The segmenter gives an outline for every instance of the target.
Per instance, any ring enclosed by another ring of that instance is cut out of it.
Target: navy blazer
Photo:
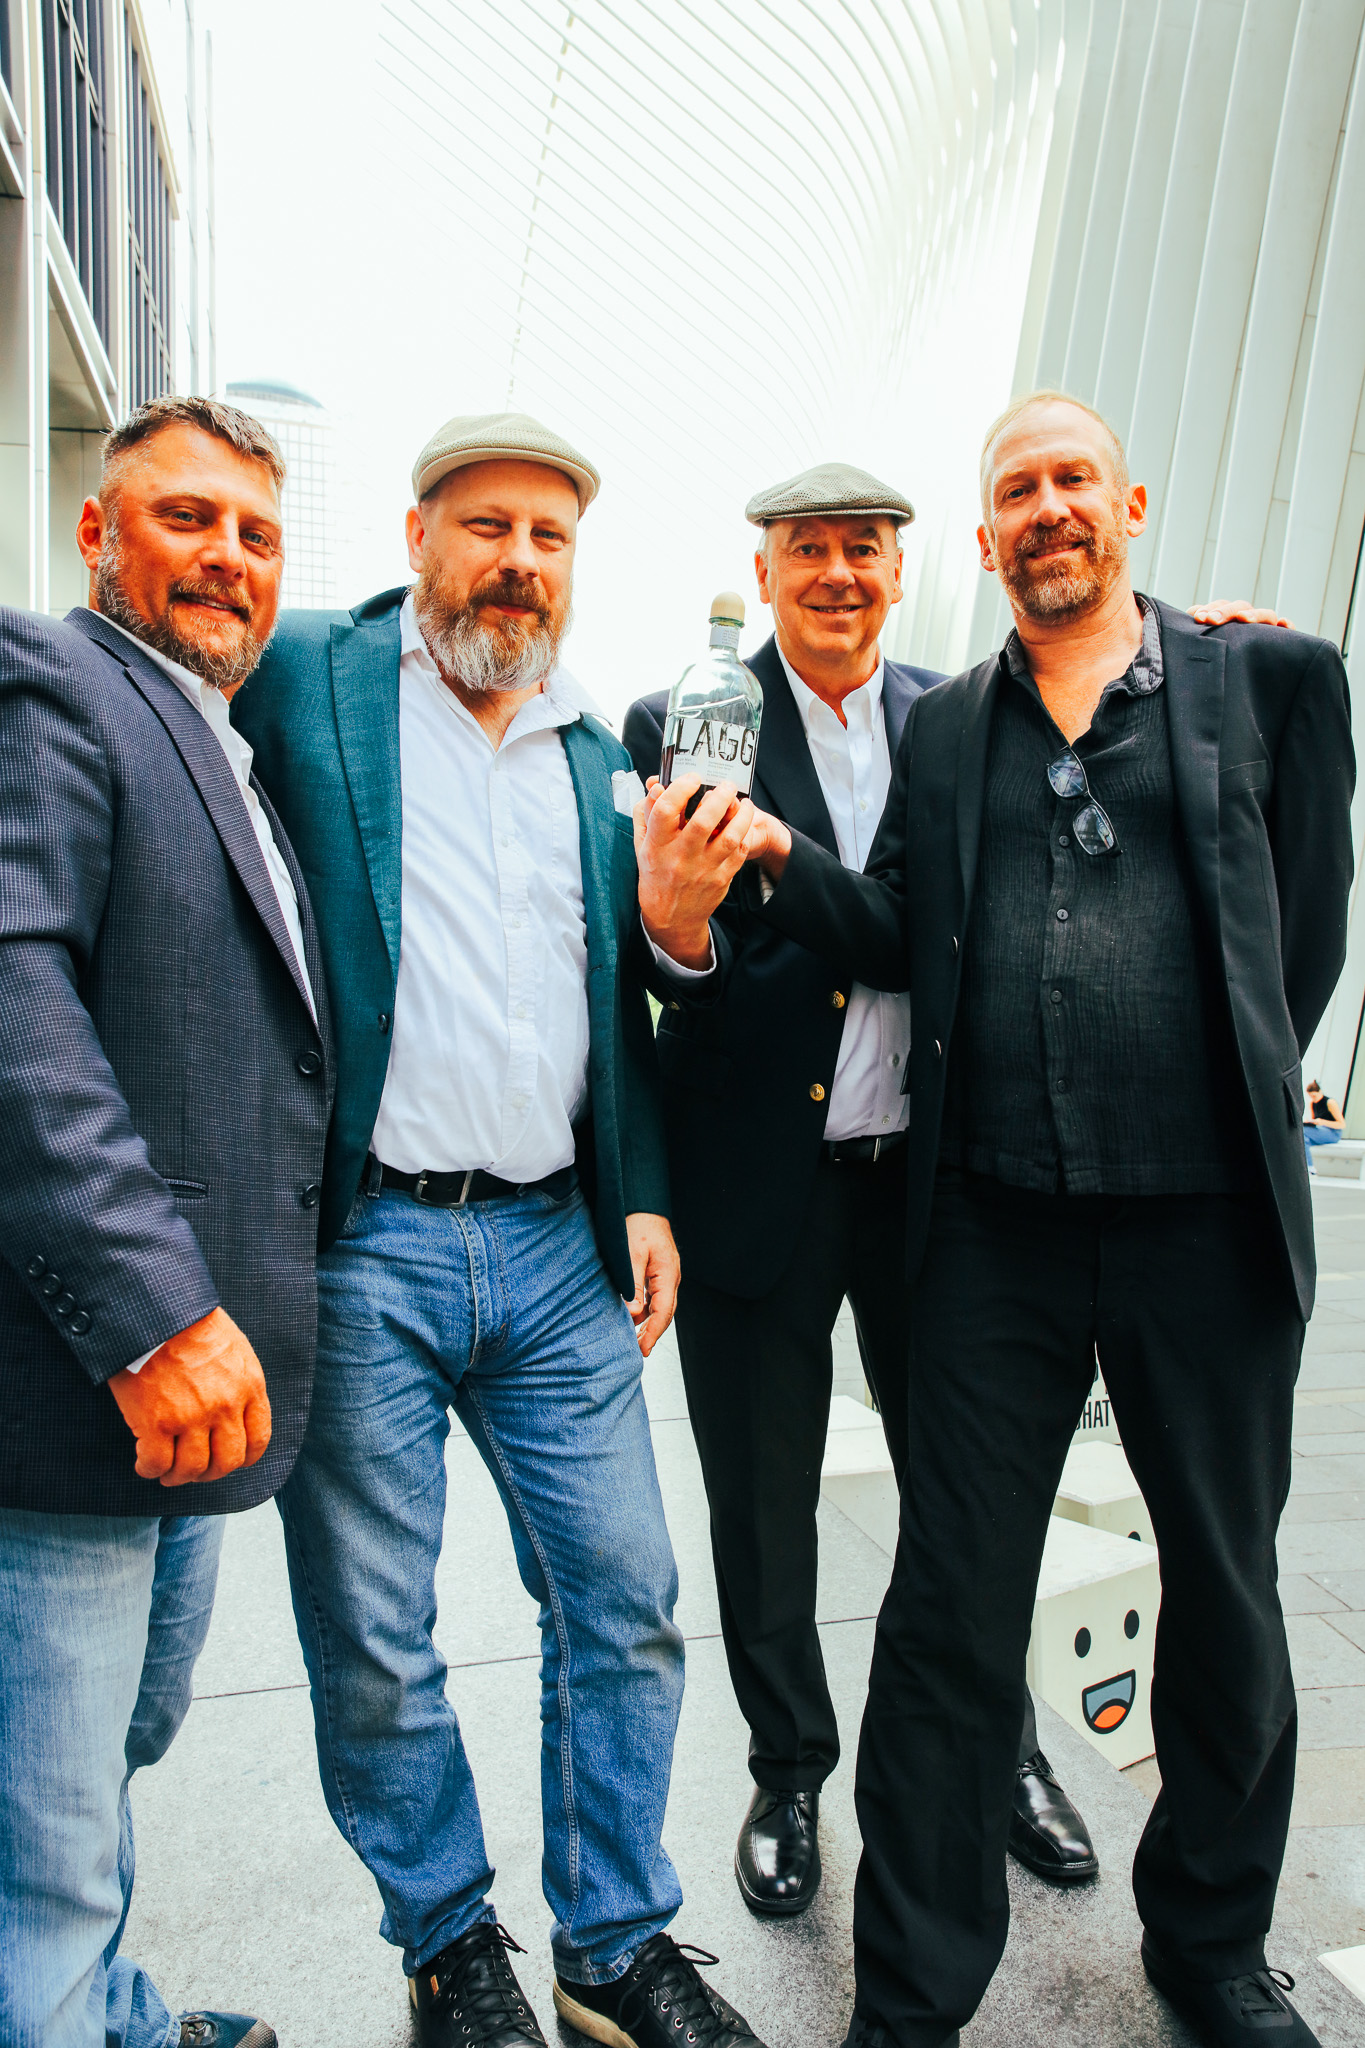
[[[1355,779],[1348,684],[1340,653],[1332,643],[1282,629],[1235,624],[1211,630],[1158,603],[1175,795],[1203,931],[1225,986],[1264,1179],[1283,1245],[1286,1279],[1305,1318],[1312,1310],[1315,1279],[1313,1219],[1301,1131],[1304,1106],[1300,1061],[1343,968],[1353,859],[1350,808]],[[835,972],[882,988],[910,989],[913,1014],[907,1277],[917,1278],[929,1226],[947,1067],[977,866],[993,712],[1001,684],[1001,661],[995,655],[919,700],[908,720],[880,830],[863,875],[849,874],[807,838],[794,835],[792,857],[760,919],[820,950]]]
[[[849,988],[815,954],[743,911],[741,890],[734,890],[716,920],[728,953],[724,999],[707,1007],[670,1001],[661,1018],[656,1045],[662,1070],[676,1235],[685,1268],[717,1287],[751,1300],[767,1292],[784,1267],[813,1183],[843,1031]],[[765,693],[753,788],[754,801],[837,856],[837,841],[798,711],[773,636],[746,662]],[[622,735],[642,779],[659,772],[667,692],[637,700],[626,716]],[[893,760],[912,702],[942,677],[931,671],[885,661],[882,705]]]
[[[340,1232],[355,1197],[385,1084],[401,944],[400,609],[406,590],[397,587],[348,612],[297,611],[284,614],[260,669],[244,691],[234,720],[249,739],[289,830],[313,895],[337,1039],[338,1082],[323,1194],[321,1240],[324,1247]],[[611,775],[630,766],[621,744],[595,719],[585,716],[561,732],[578,805],[588,959],[589,1104],[575,1131],[578,1165],[606,1269],[623,1295],[634,1293],[625,1217],[635,1211],[670,1213],[657,1074],[644,984],[653,978],[640,928],[632,819],[615,808]]]
[[[331,1080],[321,967],[302,877],[272,813],[272,827],[297,889],[309,974],[321,1007],[315,1026],[259,844],[228,761],[202,716],[153,660],[96,614],[79,608],[64,623],[0,609],[0,1396],[0,1505],[42,1511],[151,1516],[243,1510],[269,1497],[289,1475],[307,1418],[315,1345],[314,1249]],[[255,1466],[214,1482],[170,1488],[135,1476],[135,1442],[104,1381],[220,1303],[245,1331],[263,1364],[274,1419],[270,1446]]]

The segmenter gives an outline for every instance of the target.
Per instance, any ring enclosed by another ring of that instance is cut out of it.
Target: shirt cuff
[[[124,1369],[135,1376],[149,1361],[161,1347],[157,1345],[127,1365]]]
[[[644,934],[655,963],[674,978],[683,981],[704,979],[715,971],[716,965],[715,947],[708,928],[709,958],[707,966],[700,969],[688,967],[676,962],[659,947],[646,930]]]

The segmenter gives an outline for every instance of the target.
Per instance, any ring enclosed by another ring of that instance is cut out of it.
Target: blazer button
[[[391,1019],[390,1013],[380,1012],[377,1019],[378,1028],[381,1035],[386,1035],[390,1029]]]
[[[320,1054],[316,1050],[310,1049],[303,1052],[296,1061],[297,1072],[306,1077],[314,1077],[322,1071],[323,1062]]]
[[[840,1010],[844,1008],[846,1004],[846,997],[842,992],[836,989],[830,994],[830,1003],[836,1010]]]
[[[934,1040],[934,1052],[935,1058],[942,1058],[942,1043],[938,1040]]]
[[[42,1281],[41,1290],[42,1294],[50,1299],[61,1292],[65,1284],[57,1274],[50,1271]]]
[[[41,1278],[46,1271],[46,1262],[43,1257],[36,1255],[28,1262],[27,1271],[29,1276],[35,1279]]]
[[[673,1012],[680,1012],[682,1007],[681,1003],[675,999],[670,999],[667,1004],[667,1008]]]
[[[68,1328],[71,1333],[78,1336],[87,1333],[92,1325],[92,1320],[89,1314],[81,1309],[69,1317]]]
[[[952,952],[955,958],[959,952],[959,939],[954,935],[951,940]]]
[[[811,1085],[809,1091],[810,1098],[816,1102],[824,1101],[826,1093],[825,1088],[817,1082]]]
[[[77,1305],[75,1296],[68,1291],[60,1294],[52,1304],[54,1313],[60,1317],[65,1318],[70,1315]]]
[[[301,1207],[310,1208],[317,1206],[320,1199],[321,1189],[320,1185],[316,1183],[310,1183],[303,1189],[300,1198]]]

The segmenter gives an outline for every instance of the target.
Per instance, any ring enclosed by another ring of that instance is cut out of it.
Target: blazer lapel
[[[882,709],[891,760],[894,762],[910,706],[917,692],[904,676],[898,666],[888,662],[883,662]]]
[[[811,756],[799,712],[773,638],[769,639],[747,664],[765,693],[755,769],[756,800],[837,857],[837,840]]]
[[[1221,639],[1206,632],[1182,613],[1158,603],[1175,799],[1196,883],[1215,938],[1220,934],[1219,756],[1223,713],[1226,648]]]
[[[397,608],[357,624],[333,625],[331,632],[331,663],[334,704],[341,755],[376,906],[395,978],[398,971],[401,931],[401,771],[399,733],[399,670],[401,643]]]
[[[958,750],[956,789],[956,805],[959,861],[962,881],[964,910],[970,904],[979,850],[990,730],[1001,673],[1001,657],[997,652],[978,665],[967,678],[966,697]]]
[[[616,831],[614,799],[607,755],[593,727],[582,717],[560,730],[577,801],[584,900],[590,969],[614,962],[616,951],[616,923],[612,884],[612,850]]]
[[[76,611],[66,621],[111,654],[167,730],[196,787],[228,857],[288,969],[301,998],[308,1005],[308,994],[258,839],[239,786],[222,747],[200,711],[152,659],[94,613]],[[283,841],[281,829],[271,813],[272,832]],[[300,879],[295,880],[296,891],[304,898]]]

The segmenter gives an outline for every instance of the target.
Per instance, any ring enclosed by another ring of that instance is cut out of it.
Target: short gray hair
[[[240,454],[268,469],[277,490],[283,489],[287,468],[276,441],[259,421],[236,408],[210,397],[165,395],[142,404],[108,434],[103,447],[101,487],[109,471],[127,452],[174,425],[189,425],[225,442]]]
[[[1045,387],[1016,398],[990,425],[983,440],[979,476],[982,508],[988,519],[991,511],[989,488],[992,461],[996,445],[1004,432],[1029,410],[1049,404],[1065,404],[1082,411],[1102,427],[1108,439],[1118,493],[1126,498],[1130,481],[1125,449],[1113,427],[1094,407],[1064,390]]]

